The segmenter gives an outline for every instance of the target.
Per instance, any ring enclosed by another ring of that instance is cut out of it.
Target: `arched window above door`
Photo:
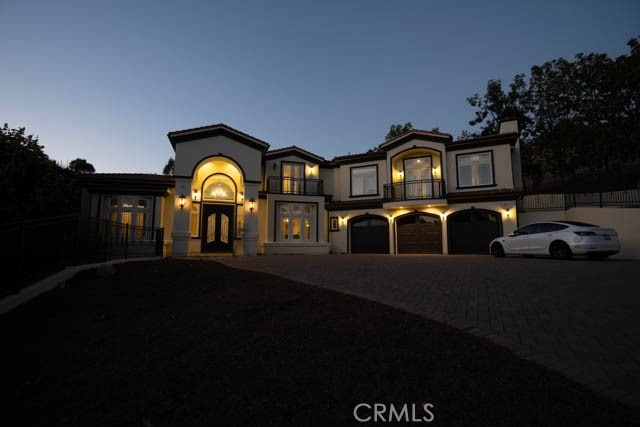
[[[206,201],[226,201],[235,202],[235,185],[229,177],[220,174],[216,174],[206,179],[203,186],[202,198]]]

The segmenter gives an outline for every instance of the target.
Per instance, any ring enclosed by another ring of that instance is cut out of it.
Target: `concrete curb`
[[[81,265],[68,267],[63,270],[45,278],[39,281],[34,284],[23,289],[17,294],[8,296],[0,300],[0,315],[4,314],[44,293],[57,287],[61,284],[69,280],[76,274],[81,271],[87,270],[103,266],[119,264],[130,262],[159,260],[163,258],[158,256],[156,257],[151,257],[127,259],[120,259],[99,263]]]

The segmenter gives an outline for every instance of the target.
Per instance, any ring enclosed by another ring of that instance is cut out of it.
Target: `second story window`
[[[457,155],[457,169],[458,187],[466,187],[487,186],[495,184],[493,173],[493,160],[491,151]]]
[[[304,163],[288,162],[282,162],[282,193],[300,194],[304,193]]]
[[[378,195],[378,188],[377,165],[368,165],[370,166],[354,167],[351,168],[351,196],[355,196]]]

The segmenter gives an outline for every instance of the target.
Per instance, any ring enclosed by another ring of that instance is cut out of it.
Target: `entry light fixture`
[[[252,197],[249,201],[249,207],[251,214],[255,208],[255,199],[253,198]]]
[[[244,200],[244,193],[242,192],[239,193],[240,202],[243,202]]]
[[[195,202],[199,201],[199,193],[198,189],[193,189],[192,194],[192,200]]]
[[[179,197],[179,205],[181,210],[183,210],[186,202],[186,196],[182,193]]]
[[[511,217],[510,216],[510,209],[506,209],[505,213],[507,218]]]

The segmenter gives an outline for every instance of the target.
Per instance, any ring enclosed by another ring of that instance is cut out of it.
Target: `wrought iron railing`
[[[444,180],[438,180],[431,179],[427,180],[418,180],[398,182],[384,185],[384,196],[385,200],[390,201],[419,200],[422,199],[440,199],[446,197],[446,189]]]
[[[149,227],[136,227],[93,218],[81,217],[77,214],[68,215],[0,224],[0,258],[7,273],[0,282],[0,297],[17,292],[22,288],[67,266],[98,262],[114,259],[163,255],[164,229]]]
[[[534,194],[532,195],[526,195],[517,201],[518,211],[522,212],[540,210],[565,210],[575,207],[601,207],[640,208],[640,189],[623,190],[607,192],[585,193]]]
[[[319,179],[297,178],[286,177],[270,176],[267,180],[267,191],[270,193],[288,194],[309,195],[324,195],[323,180]]]

